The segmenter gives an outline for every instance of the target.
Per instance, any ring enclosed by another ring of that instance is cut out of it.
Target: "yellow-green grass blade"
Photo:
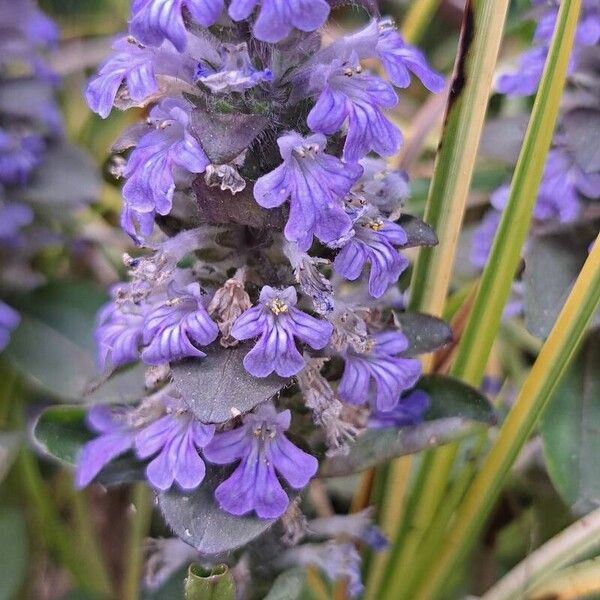
[[[458,58],[454,70],[442,137],[439,147],[425,211],[424,220],[438,233],[439,245],[432,249],[421,249],[416,263],[412,280],[411,308],[439,316],[443,312],[460,232],[490,94],[493,75],[498,55],[509,2],[505,0],[467,0],[461,33]]]
[[[546,157],[550,146],[559,111],[559,106],[580,6],[580,0],[569,3],[563,3],[523,146],[516,167],[508,203],[495,238],[489,261],[482,275],[470,316],[458,347],[457,355],[451,374],[477,387],[483,376],[500,324],[504,307],[511,292],[513,278],[518,266],[522,250],[529,228],[539,185],[541,181]],[[430,512],[435,510],[447,492],[450,476],[458,451],[458,444],[453,444],[436,450],[431,470],[437,474],[429,487],[429,499],[424,508],[429,507]],[[418,537],[423,530],[416,529],[411,537]],[[422,556],[423,561],[433,557]]]
[[[493,75],[499,52],[509,1],[466,0],[464,15],[459,46],[445,118],[445,123],[426,206],[424,218],[438,234],[439,244],[435,249],[421,249],[413,273],[410,309],[441,316],[444,310],[456,251],[490,94]],[[398,560],[401,556],[402,539],[398,539],[392,546],[383,586],[375,595],[380,597],[386,589],[401,589],[400,583],[395,581],[399,572]],[[424,370],[430,370],[432,356],[424,358]],[[427,2],[422,2],[420,9],[432,8]],[[389,484],[387,493],[394,496],[395,490]],[[367,595],[375,593],[371,586]],[[398,514],[400,522],[405,517]]]
[[[597,239],[591,252],[548,338],[542,348],[481,469],[470,486],[432,566],[425,581],[413,598],[417,600],[434,600],[439,597],[451,575],[468,553],[500,493],[503,484],[517,456],[531,434],[548,401],[568,366],[582,339],[588,324],[600,302],[600,239]]]
[[[479,287],[469,319],[459,345],[452,374],[473,385],[479,385],[501,322],[503,311],[511,292],[512,283],[520,261],[522,249],[528,233],[539,186],[542,178],[545,163],[555,129],[578,17],[582,0],[572,0],[567,2],[562,2],[544,71],[534,105],[525,138],[515,170],[508,201],[495,237],[488,262],[482,274]]]

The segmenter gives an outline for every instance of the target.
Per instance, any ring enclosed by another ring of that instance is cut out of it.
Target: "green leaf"
[[[79,407],[59,406],[49,408],[43,411],[35,422],[33,429],[33,435],[38,449],[46,455],[69,467],[74,467],[79,453],[83,445],[95,437],[85,424],[85,409]],[[135,459],[131,453],[113,461],[103,469],[96,479],[100,483],[107,485],[116,485],[144,479],[144,465]]]
[[[270,398],[288,384],[289,380],[274,375],[264,378],[256,378],[247,373],[242,361],[250,346],[246,344],[233,348],[224,348],[217,343],[207,350],[207,356],[200,360],[192,359],[175,364],[172,368],[174,385],[189,408],[199,420],[205,423],[221,423],[229,420],[234,416],[248,412],[258,405]]]
[[[368,430],[362,434],[351,444],[349,454],[329,457],[322,463],[319,474],[324,477],[344,476],[369,469],[391,459],[416,453],[461,439],[477,430],[473,423],[458,417],[437,420],[402,429],[391,428],[387,429]]]
[[[259,519],[253,516],[233,516],[219,508],[214,498],[214,489],[228,476],[228,470],[207,467],[207,473],[202,485],[192,492],[186,493],[174,490],[159,495],[159,505],[166,522],[176,535],[202,553],[213,555],[231,551],[248,543],[270,528],[275,521]]]
[[[67,282],[45,286],[17,300],[16,306],[22,314],[21,324],[13,334],[6,355],[16,368],[38,387],[54,396],[71,401],[126,403],[140,399],[144,392],[143,367],[139,365],[119,371],[104,384],[88,394],[90,384],[98,378],[93,337],[96,314],[107,298],[103,292],[94,286],[81,282]]]
[[[263,600],[297,600],[300,598],[306,582],[306,571],[302,569],[290,569],[280,574],[275,580],[269,592]]]
[[[452,331],[448,325],[442,320],[436,317],[419,313],[407,312],[394,312],[396,321],[399,323],[402,333],[409,339],[409,348],[404,354],[408,357],[431,352],[451,342],[452,340]]]
[[[544,454],[549,475],[565,502],[577,513],[584,514],[600,506],[600,470],[597,465],[600,454],[600,415],[600,334],[596,332],[590,336],[578,356],[565,375],[564,379],[552,396],[541,423],[540,430],[544,445]]]
[[[430,395],[431,405],[425,416],[425,421],[432,421],[443,418],[456,417],[493,425],[497,424],[497,416],[492,405],[485,395],[476,389],[455,378],[438,375],[427,375],[422,378],[417,385],[417,389],[422,389]]]
[[[485,396],[475,389],[455,379],[436,375],[424,376],[416,386],[429,394],[431,402],[423,423],[412,427],[368,430],[357,438],[351,445],[348,455],[327,458],[321,466],[320,472],[321,476],[340,476],[362,471],[394,458],[411,454],[459,440],[474,432],[478,428],[476,423],[491,425],[496,424],[496,415],[492,406]]]
[[[17,593],[24,581],[27,569],[28,546],[26,525],[24,517],[20,510],[3,507],[0,516],[0,546],[2,550],[2,560],[0,560],[0,600],[11,600],[17,597]]]
[[[587,256],[587,250],[591,240],[574,232],[564,231],[556,234],[534,237],[529,241],[526,259],[526,267],[523,274],[525,322],[528,329],[533,335],[542,338],[547,337]]]
[[[235,582],[228,566],[224,564],[218,565],[210,569],[205,569],[197,564],[191,564],[185,582],[185,600],[235,600],[236,595]]]

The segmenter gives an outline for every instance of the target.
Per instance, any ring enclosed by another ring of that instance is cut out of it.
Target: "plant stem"
[[[464,495],[475,474],[478,464],[477,458],[481,453],[487,444],[487,435],[481,434],[478,438],[472,453],[472,457],[462,469],[438,508],[433,518],[430,522],[416,550],[420,558],[406,575],[402,584],[403,597],[411,599],[415,589],[426,575],[430,564],[443,539],[454,512]]]
[[[419,494],[420,501],[417,505],[411,521],[411,526],[394,561],[396,565],[412,564],[411,569],[415,568],[418,563],[415,559],[418,546],[427,530],[438,509],[440,499],[432,493],[442,484],[436,475],[444,476],[448,467],[448,464],[439,464],[441,459],[454,463],[455,453],[447,453],[431,452],[432,463],[428,470],[430,476],[425,479],[424,484]],[[400,569],[396,568],[391,571],[387,584],[382,588],[382,596],[386,597],[394,591],[394,597],[399,599],[404,597],[406,573]],[[452,444],[448,447],[458,450],[458,444]]]
[[[138,600],[143,562],[143,539],[148,535],[152,513],[152,500],[151,493],[144,483],[138,483],[133,486],[132,493],[132,507],[125,556],[125,572],[122,583],[121,600]]]
[[[470,549],[478,532],[483,525],[519,452],[532,432],[549,399],[559,382],[582,339],[586,328],[600,301],[600,240],[599,236],[551,332],[529,374],[515,403],[509,413],[480,471],[469,488],[453,522],[452,526],[422,587],[414,594],[414,600],[433,600],[438,597],[452,572],[457,568]],[[579,7],[579,0],[575,0],[572,4],[566,3],[560,6],[563,11],[575,10],[575,18]],[[574,28],[565,35],[574,35]]]
[[[525,589],[536,585],[541,579],[545,579],[552,572],[576,561],[590,552],[600,547],[600,508],[596,510],[573,524],[532,553],[500,580],[487,592],[482,596],[481,600],[510,600],[518,596]]]
[[[444,130],[440,144],[425,211],[424,220],[438,233],[439,243],[435,249],[420,249],[413,273],[410,308],[438,316],[443,313],[459,237],[490,94],[493,75],[499,51],[509,0],[498,0],[494,2],[483,0],[467,0],[456,62],[446,112]],[[424,358],[424,371],[430,370],[433,359],[431,355]],[[396,539],[391,556],[397,556],[402,539]],[[391,562],[391,570],[396,571],[401,567],[398,563]],[[394,495],[394,490],[390,488],[388,494]],[[416,498],[414,490],[410,498]],[[414,500],[406,505],[414,506]]]

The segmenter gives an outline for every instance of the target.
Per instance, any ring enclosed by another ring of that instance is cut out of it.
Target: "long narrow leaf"
[[[530,372],[513,407],[507,417],[492,448],[481,469],[468,490],[445,541],[438,553],[438,557],[421,589],[412,597],[416,600],[433,600],[440,595],[449,577],[468,552],[485,521],[517,456],[531,434],[550,397],[568,366],[600,301],[600,238],[595,244],[559,316],[557,321]]]
[[[521,152],[515,170],[508,201],[495,237],[489,260],[482,274],[479,287],[468,322],[460,342],[452,373],[472,385],[478,385],[483,376],[490,352],[499,328],[504,308],[511,292],[512,284],[531,222],[533,211],[547,156],[555,129],[578,17],[580,10],[581,0],[562,3],[550,49]]]
[[[443,313],[459,237],[490,94],[493,75],[499,52],[509,1],[466,0],[458,54],[453,75],[443,131],[427,202],[424,219],[438,233],[439,243],[434,249],[422,249],[416,263],[412,281],[411,308],[439,316]],[[399,589],[396,575],[399,571],[398,561],[402,558],[402,535],[392,547],[383,589]],[[430,356],[424,359],[424,370],[429,370],[432,361]],[[395,491],[390,483],[388,494],[393,495]],[[430,6],[428,2],[420,2],[419,7]],[[424,515],[428,510],[419,511]],[[382,596],[382,589],[377,595]]]
[[[455,67],[446,114],[444,130],[439,148],[425,212],[425,221],[438,233],[439,243],[434,249],[422,249],[416,263],[412,283],[411,307],[433,315],[441,315],[445,303],[457,246],[458,236],[462,222],[488,103],[493,75],[499,51],[509,0],[466,0],[464,16],[457,61]]]
[[[580,0],[562,5],[529,125],[515,171],[508,203],[495,238],[489,261],[484,270],[467,325],[460,341],[455,361],[451,371],[454,376],[477,387],[481,381],[499,328],[504,307],[511,292],[513,279],[519,263],[522,250],[529,228],[546,158],[555,128],[580,6]],[[428,502],[424,505],[423,510],[429,506],[429,513],[433,515],[445,495],[459,447],[457,443],[439,449],[435,454],[431,469],[432,474],[425,483],[428,494]],[[415,529],[411,537],[420,538],[423,530]],[[411,551],[415,551],[416,543],[413,539]]]

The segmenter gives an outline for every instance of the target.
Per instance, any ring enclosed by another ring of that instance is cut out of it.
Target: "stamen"
[[[270,302],[269,307],[272,313],[277,316],[286,313],[288,310],[288,306],[281,299],[277,298]]]
[[[377,232],[382,230],[383,229],[385,225],[384,225],[383,221],[379,220],[372,220],[365,226],[372,230]]]

